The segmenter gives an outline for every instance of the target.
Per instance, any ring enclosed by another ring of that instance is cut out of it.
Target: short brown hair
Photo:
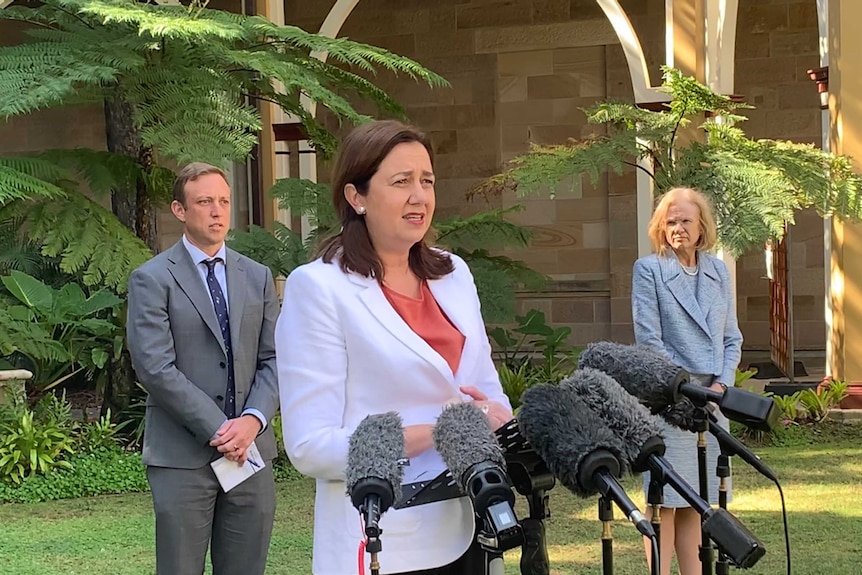
[[[702,192],[688,187],[674,187],[661,196],[649,223],[648,234],[655,252],[663,257],[670,247],[667,242],[666,235],[666,226],[667,214],[671,206],[681,200],[690,202],[697,206],[700,214],[699,219],[701,234],[695,246],[698,251],[707,251],[713,248],[717,240],[717,226],[714,218],[710,201]]]
[[[370,122],[356,127],[343,139],[340,151],[334,167],[332,181],[333,204],[342,228],[340,232],[326,240],[317,252],[328,264],[338,255],[341,269],[346,272],[350,271],[382,281],[383,277],[383,268],[379,257],[373,246],[364,217],[357,214],[345,197],[344,188],[351,183],[362,196],[369,192],[368,184],[385,158],[398,144],[416,142],[422,144],[428,152],[433,167],[434,155],[430,141],[426,135],[417,129],[397,121],[386,120]],[[421,279],[436,279],[452,272],[454,267],[448,254],[430,248],[424,239],[411,246],[408,259],[411,270]]]
[[[218,174],[229,184],[226,174],[221,168],[201,162],[193,162],[182,167],[175,180],[173,186],[173,200],[177,201],[185,207],[185,187],[188,182],[197,180],[199,177],[210,174]]]

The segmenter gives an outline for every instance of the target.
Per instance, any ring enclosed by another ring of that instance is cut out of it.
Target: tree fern
[[[606,169],[618,172],[627,165],[644,170],[653,178],[658,194],[673,186],[685,185],[699,188],[713,200],[719,227],[719,245],[735,256],[751,248],[760,248],[766,240],[781,237],[798,210],[814,206],[820,214],[862,220],[862,178],[853,173],[849,158],[831,155],[811,145],[782,141],[749,139],[735,124],[745,119],[738,111],[751,107],[714,92],[677,70],[664,68],[664,88],[672,98],[664,110],[648,111],[631,104],[608,102],[600,103],[585,111],[589,122],[604,126],[606,133],[558,145],[533,146],[528,154],[515,158],[506,171],[480,184],[474,191],[496,193],[514,189],[519,193],[553,192],[561,182],[588,175],[594,180]],[[696,121],[707,133],[706,142],[679,144],[679,129]],[[637,164],[646,158],[649,169]]]

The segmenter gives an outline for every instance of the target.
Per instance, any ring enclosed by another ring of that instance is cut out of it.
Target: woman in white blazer
[[[649,232],[655,253],[640,259],[634,265],[632,300],[636,341],[661,353],[692,374],[693,381],[720,391],[735,383],[735,371],[741,355],[742,336],[738,327],[733,302],[733,288],[725,263],[706,252],[715,245],[717,234],[716,226],[708,200],[701,192],[687,188],[672,188],[660,199],[650,223]],[[700,516],[673,489],[665,488],[661,515],[661,575],[670,575],[671,559],[675,550],[681,575],[696,575],[702,572],[697,549],[701,542]],[[677,471],[692,485],[698,486],[696,434],[666,426],[664,433],[667,450],[666,456]],[[707,447],[711,504],[718,504],[718,480],[715,475],[719,445],[710,434]],[[720,425],[727,427],[728,421],[717,412]],[[650,477],[645,474],[645,491]],[[651,558],[648,541],[647,558]]]
[[[411,463],[405,468],[404,483],[433,478],[447,467],[433,447],[432,428],[446,403],[472,400],[484,410],[493,429],[512,418],[511,406],[500,385],[480,311],[476,289],[470,271],[459,257],[428,247],[424,240],[430,226],[435,204],[432,146],[425,135],[399,122],[383,121],[361,125],[344,138],[333,176],[333,202],[343,230],[323,244],[320,258],[293,271],[286,282],[282,311],[275,330],[285,449],[298,470],[317,479],[312,572],[316,575],[355,575],[363,535],[359,515],[346,495],[345,474],[349,436],[368,414],[396,411],[403,420],[406,451]],[[469,499],[462,498],[386,512],[381,519],[383,550],[380,554],[381,573],[417,573],[463,575],[481,573],[484,556],[474,543],[474,516]]]

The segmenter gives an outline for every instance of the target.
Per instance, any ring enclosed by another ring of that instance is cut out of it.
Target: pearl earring
[[[365,206],[359,206],[357,210],[357,211],[359,215],[363,215],[366,213],[366,209]]]

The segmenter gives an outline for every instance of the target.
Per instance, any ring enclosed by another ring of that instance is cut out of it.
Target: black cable
[[[651,575],[659,575],[660,571],[660,561],[659,544],[658,539],[655,535],[650,538],[651,542],[651,554],[652,558],[651,565]]]
[[[784,530],[785,544],[786,553],[787,575],[791,575],[791,555],[788,524],[787,513],[784,494],[780,484],[777,480],[775,483],[778,489],[780,495]]]

